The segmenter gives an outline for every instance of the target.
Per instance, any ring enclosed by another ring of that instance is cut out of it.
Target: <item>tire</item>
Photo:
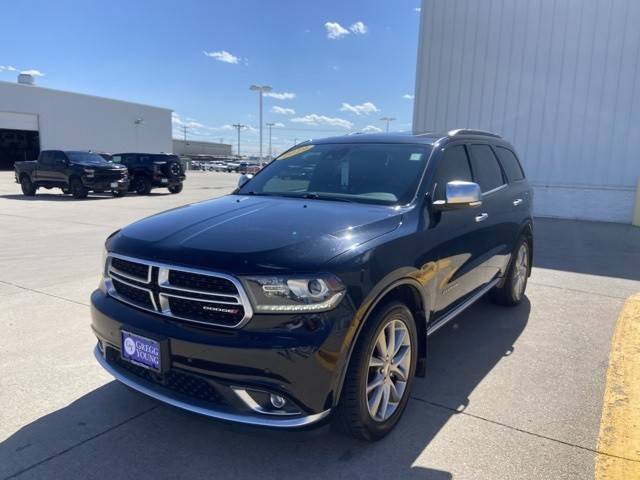
[[[168,187],[169,192],[172,194],[179,194],[183,189],[183,184],[181,183],[176,185]]]
[[[138,176],[134,179],[133,186],[134,189],[138,195],[147,195],[151,192],[152,186],[151,182],[148,177],[142,176]]]
[[[70,192],[75,199],[83,199],[88,196],[89,190],[84,186],[79,178],[75,177],[70,180],[70,186],[69,188]]]
[[[525,237],[521,237],[517,243],[512,256],[505,279],[502,285],[491,290],[490,297],[493,302],[505,306],[516,306],[523,300],[530,271],[530,241]]]
[[[36,185],[35,185],[27,175],[25,175],[21,178],[20,183],[22,191],[25,196],[35,196],[37,189]]]
[[[340,400],[334,416],[334,425],[346,434],[362,440],[375,441],[384,437],[395,427],[406,407],[415,375],[418,353],[417,332],[412,312],[402,303],[394,301],[378,307],[368,320],[358,339],[350,360]],[[393,358],[402,359],[401,368],[394,371],[387,360],[381,357],[383,353],[377,344],[380,335],[387,339],[392,327],[404,332],[402,352],[399,346]],[[382,382],[379,387],[370,388],[378,381]],[[405,378],[405,382],[400,381],[399,373]],[[391,388],[391,383],[395,386],[395,396]],[[385,409],[385,396],[388,404]],[[397,402],[391,401],[394,396]]]

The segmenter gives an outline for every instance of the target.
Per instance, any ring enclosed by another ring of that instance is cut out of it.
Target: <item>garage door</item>
[[[0,111],[0,129],[22,130],[33,131],[38,131],[38,116],[34,114],[23,113],[5,112]]]

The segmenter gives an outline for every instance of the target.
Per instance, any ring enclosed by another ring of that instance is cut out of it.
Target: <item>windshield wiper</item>
[[[320,194],[316,192],[308,192],[301,196],[307,199],[316,199],[332,201],[337,201],[350,203],[354,203],[353,201],[346,198],[333,196],[329,195]]]

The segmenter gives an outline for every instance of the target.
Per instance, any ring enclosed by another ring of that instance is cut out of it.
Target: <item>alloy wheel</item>
[[[528,247],[526,243],[523,243],[519,248],[514,266],[513,282],[512,285],[514,297],[519,300],[524,293],[528,272],[529,257],[528,252]]]
[[[392,319],[387,322],[378,335],[374,348],[370,355],[366,388],[366,398],[369,414],[374,421],[381,422],[385,421],[391,417],[398,407],[405,393],[411,365],[412,348],[410,335],[407,327],[402,320]]]

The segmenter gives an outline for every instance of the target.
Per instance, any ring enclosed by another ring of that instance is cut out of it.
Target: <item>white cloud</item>
[[[213,58],[217,60],[225,63],[236,64],[239,62],[240,58],[235,56],[232,54],[224,50],[220,51],[210,51],[212,52],[203,51],[203,54],[209,57]]]
[[[330,39],[338,39],[350,33],[349,31],[343,27],[337,22],[326,22],[324,26],[327,32],[327,37]]]
[[[280,93],[276,92],[269,92],[264,94],[264,96],[274,98],[280,100],[288,100],[296,98],[296,94],[295,93],[285,92]]]
[[[415,7],[414,10],[416,12],[421,12],[421,7]]]
[[[277,123],[274,123],[273,127],[280,128],[286,127],[284,126],[286,125],[280,122],[275,122]]]
[[[350,26],[349,29],[352,33],[357,34],[363,34],[367,33],[368,29],[366,25],[363,22],[359,21]]]
[[[401,98],[412,100],[414,99],[414,95],[412,94],[406,94]]]
[[[294,109],[290,108],[286,108],[278,106],[273,106],[270,110],[274,113],[285,115],[293,115],[296,113]]]
[[[37,77],[41,77],[45,76],[44,73],[40,72],[39,70],[33,69],[27,69],[29,70],[24,70],[19,73],[23,74],[32,75],[32,76]],[[16,70],[12,67],[11,66],[8,70],[14,71]]]
[[[18,70],[14,67],[10,65],[0,65],[0,72],[5,71],[16,71]]]
[[[336,117],[330,117],[322,115],[310,114],[303,117],[298,117],[291,119],[291,122],[298,123],[315,126],[326,125],[330,126],[334,126],[347,129],[353,129],[353,123],[347,120]]]
[[[348,103],[343,103],[339,111],[344,111],[353,113],[357,115],[370,115],[368,114],[379,112],[379,109],[371,102],[365,102],[359,105],[352,105]]]
[[[382,129],[378,127],[372,125],[368,125],[360,130],[362,131],[360,132],[367,133],[377,133],[382,132]]]

